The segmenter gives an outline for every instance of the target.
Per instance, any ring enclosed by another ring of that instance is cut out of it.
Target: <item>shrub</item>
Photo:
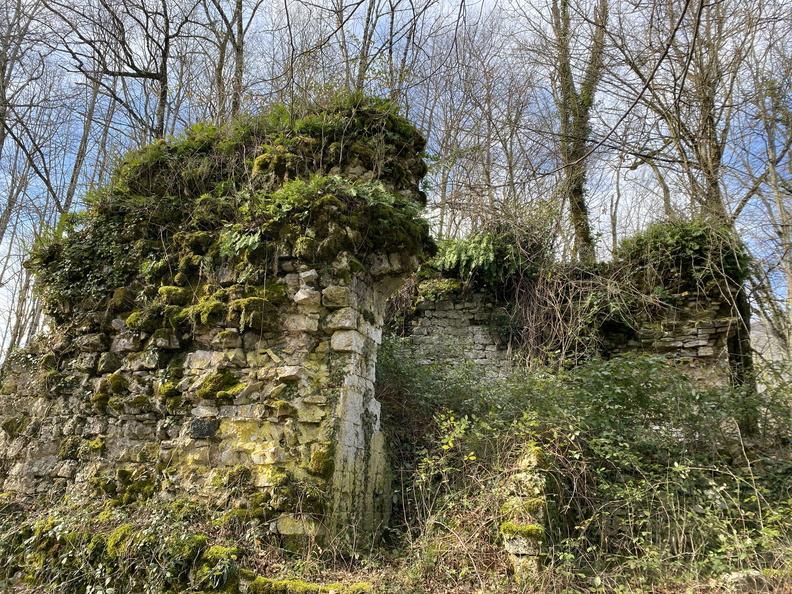
[[[763,425],[758,441],[745,443],[737,426],[741,403],[731,391],[698,387],[663,358],[645,356],[596,361],[559,373],[521,371],[503,380],[480,381],[465,365],[456,368],[418,365],[398,341],[385,343],[378,368],[378,395],[382,400],[386,427],[399,427],[391,439],[399,449],[400,507],[395,516],[406,518],[403,534],[413,555],[414,580],[429,580],[429,572],[444,572],[444,578],[467,584],[461,575],[493,577],[506,560],[498,556],[499,530],[515,503],[509,494],[508,478],[515,474],[519,453],[538,446],[545,475],[545,544],[549,568],[546,589],[588,588],[597,583],[605,589],[683,588],[678,584],[711,580],[739,571],[760,571],[785,585],[792,548],[789,517],[790,425],[789,385],[773,385],[759,396]]]

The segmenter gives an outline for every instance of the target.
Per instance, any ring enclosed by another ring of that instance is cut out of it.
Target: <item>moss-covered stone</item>
[[[259,576],[249,584],[248,589],[249,594],[366,594],[375,592],[371,583],[362,582],[346,585],[336,583],[318,584],[296,579],[272,579]]]
[[[238,591],[239,575],[238,560],[240,556],[240,550],[236,547],[232,547],[217,545],[212,545],[203,551],[195,575],[195,583],[199,588],[212,591],[233,592]]]
[[[427,169],[420,156],[425,144],[419,133],[386,102],[356,95],[330,103],[326,108],[283,119],[274,113],[295,111],[277,108],[256,118],[245,118],[204,136],[198,143],[190,130],[179,138],[157,142],[127,154],[120,162],[109,185],[96,191],[88,200],[89,210],[78,220],[67,219],[64,231],[37,243],[28,265],[37,275],[46,310],[58,319],[90,312],[129,311],[138,292],[135,284],[161,285],[160,304],[187,305],[190,299],[188,287],[215,275],[221,267],[233,270],[240,262],[263,264],[273,253],[292,248],[304,257],[329,261],[345,250],[360,258],[374,251],[419,254],[431,247],[427,224],[419,215],[424,197],[417,184]],[[259,239],[252,244],[236,243],[240,249],[220,255],[218,237],[229,228],[243,235],[253,228]],[[139,310],[131,317],[129,326],[148,331],[158,318]],[[204,321],[221,306],[214,301],[192,311],[191,319]],[[255,155],[252,179],[244,155]],[[347,172],[347,180],[330,173]]]
[[[501,524],[500,529],[501,534],[505,537],[519,537],[538,541],[543,539],[545,534],[543,526],[536,524],[524,524],[508,521]]]
[[[171,305],[185,305],[191,300],[191,292],[186,288],[175,286],[160,286],[157,291],[159,299],[164,303]]]
[[[10,437],[14,437],[24,432],[30,422],[30,417],[25,415],[20,415],[16,416],[11,416],[4,418],[2,422],[0,422],[0,428]]]
[[[334,468],[334,448],[327,446],[314,450],[307,466],[308,471],[317,476],[324,478],[331,478]]]
[[[122,556],[126,553],[128,548],[133,540],[135,532],[134,526],[128,522],[120,525],[111,532],[107,538],[106,549],[107,555],[112,558],[117,558]]]
[[[78,436],[67,436],[61,441],[58,452],[59,458],[63,460],[70,459],[77,459],[80,450],[81,438]]]
[[[196,391],[196,398],[206,400],[228,399],[232,398],[242,390],[244,386],[234,375],[230,370],[218,370],[208,375],[203,381]]]

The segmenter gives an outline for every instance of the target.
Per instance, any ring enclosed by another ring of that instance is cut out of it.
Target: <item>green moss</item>
[[[730,228],[713,226],[711,222],[703,219],[660,222],[650,225],[647,229],[622,241],[614,254],[613,267],[619,270],[643,292],[669,298],[685,292],[705,292],[717,299],[724,289],[724,285],[739,286],[746,280],[749,270],[749,255],[743,244]]]
[[[314,451],[307,466],[308,471],[315,475],[325,478],[329,478],[332,476],[334,469],[334,452],[332,447],[324,447]]]
[[[243,386],[233,374],[230,370],[218,370],[207,376],[196,391],[196,397],[203,400],[222,399],[231,398],[245,387]]]
[[[157,291],[160,299],[163,303],[171,305],[186,305],[189,301],[191,297],[191,293],[188,289],[176,286],[160,286]]]
[[[104,376],[100,379],[99,384],[96,390],[91,396],[91,401],[97,409],[102,410],[110,405],[111,398],[118,405],[121,401],[117,396],[125,393],[129,385],[128,379],[120,372],[115,373]],[[113,407],[118,409],[118,406]]]
[[[249,508],[238,508],[229,510],[225,512],[217,519],[213,523],[215,526],[229,528],[239,528],[244,526],[249,522],[255,520],[263,520],[267,519],[267,515],[264,509],[260,507],[251,507]]]
[[[229,319],[235,320],[240,330],[254,329],[258,330],[266,328],[270,329],[274,328],[274,321],[275,308],[268,300],[262,297],[248,297],[230,301],[228,307],[228,311]]]
[[[167,399],[178,397],[180,394],[176,383],[169,381],[165,381],[160,384],[158,388],[157,393],[160,398]]]
[[[535,516],[544,512],[546,503],[545,499],[541,497],[511,497],[504,502],[500,509],[501,515],[505,516],[516,517]]]
[[[78,436],[67,436],[61,441],[58,452],[58,455],[61,460],[72,459],[76,459],[79,453],[81,438]]]
[[[200,564],[195,573],[195,582],[199,587],[216,591],[220,590],[227,591],[236,591],[239,579],[239,569],[237,563],[241,551],[236,547],[230,547],[218,545],[214,545],[204,550],[200,558]]]
[[[296,409],[288,402],[284,400],[278,399],[276,400],[268,401],[266,404],[267,407],[272,409],[276,417],[281,417],[292,416],[296,415]]]
[[[102,453],[105,447],[105,443],[106,441],[104,436],[98,436],[93,439],[87,440],[83,440],[80,445],[79,453],[80,457],[88,457],[93,454],[98,454]]]
[[[126,554],[129,547],[133,540],[135,532],[133,524],[125,523],[115,528],[108,536],[106,546],[106,553],[111,558],[119,558]]]
[[[542,540],[544,537],[544,529],[541,525],[535,524],[524,524],[508,521],[501,524],[500,529],[501,534],[507,537],[519,537],[534,540]]]
[[[374,250],[419,255],[431,247],[427,225],[420,216],[421,196],[417,183],[427,169],[420,156],[425,144],[419,133],[388,104],[356,95],[309,111],[279,106],[258,117],[244,117],[219,128],[207,125],[186,131],[181,137],[158,141],[124,156],[112,174],[111,183],[87,196],[88,211],[64,218],[61,227],[37,241],[28,264],[35,274],[46,309],[58,322],[85,314],[130,310],[133,291],[150,300],[154,286],[168,287],[158,297],[159,305],[188,304],[183,288],[197,285],[225,269],[243,277],[265,270],[272,254],[293,248],[318,261],[331,261],[344,249],[362,259]],[[257,247],[232,256],[218,258],[220,235],[228,229],[248,233],[253,229],[260,234]],[[330,171],[344,171],[360,165],[382,181],[352,181],[329,175]],[[188,319],[206,324],[213,315],[224,316],[221,304],[210,303],[191,311]],[[154,315],[138,311],[129,326],[144,329],[162,320],[161,311]],[[131,289],[129,295],[113,294],[119,287]],[[251,180],[249,155],[256,155]]]
[[[431,301],[435,301],[440,300],[457,293],[462,289],[462,283],[459,279],[451,278],[440,278],[436,279],[429,279],[419,284],[418,289],[418,295],[424,299]]]
[[[22,433],[26,429],[30,422],[30,417],[22,415],[18,416],[5,418],[0,424],[0,428],[10,437],[14,437]]]
[[[362,594],[374,592],[373,586],[369,583],[363,582],[347,585],[337,583],[319,584],[296,579],[270,579],[259,576],[249,584],[248,590],[249,594]]]
[[[111,297],[108,302],[108,309],[112,312],[121,312],[126,311],[133,306],[135,299],[134,291],[126,287],[121,287],[114,290]]]
[[[252,471],[250,466],[242,465],[239,465],[228,468],[219,469],[212,478],[212,483],[215,488],[225,488],[237,491],[251,484],[252,476]]]
[[[182,316],[190,321],[194,324],[207,325],[221,321],[227,316],[227,305],[213,297],[209,297],[194,304],[184,309]]]
[[[207,547],[207,536],[200,534],[183,534],[168,542],[167,555],[171,566],[182,570],[187,569],[196,562]]]

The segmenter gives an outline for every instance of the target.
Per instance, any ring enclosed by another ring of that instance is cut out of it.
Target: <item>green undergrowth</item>
[[[241,523],[226,521],[229,514],[240,509],[219,510],[196,498],[182,497],[171,501],[153,500],[122,506],[106,505],[97,509],[75,500],[66,500],[39,511],[27,510],[0,497],[0,588],[4,591],[89,594],[97,592],[171,594],[194,592],[238,594],[242,590],[262,594],[362,594],[376,591],[370,583],[336,571],[333,580],[324,580],[315,570],[295,571],[299,564],[292,554],[280,549],[275,538],[267,535],[266,525],[252,512]]]
[[[425,198],[419,187],[427,168],[421,158],[425,140],[389,103],[356,95],[340,98],[324,108],[293,112],[277,106],[263,115],[243,117],[223,127],[197,124],[175,139],[162,140],[125,155],[116,168],[109,184],[86,197],[87,210],[70,217],[35,244],[28,262],[47,310],[58,322],[74,321],[83,314],[125,314],[129,325],[142,331],[185,323],[207,323],[214,317],[236,317],[242,327],[260,325],[272,300],[270,295],[250,294],[251,289],[273,289],[269,276],[275,257],[289,253],[319,266],[329,264],[343,251],[362,261],[372,252],[399,253],[420,256],[432,247],[427,224],[420,215]],[[223,295],[230,277],[239,296]]]
[[[675,592],[687,590],[729,591],[731,579],[755,579],[770,591],[782,591],[792,583],[792,513],[789,384],[773,383],[752,404],[762,411],[761,433],[745,441],[737,426],[744,402],[728,389],[705,389],[694,384],[662,357],[638,356],[591,362],[568,371],[519,371],[509,378],[482,380],[474,365],[419,365],[397,338],[384,343],[378,362],[377,390],[397,465],[398,497],[390,539],[404,550],[406,582],[417,591],[475,591],[484,581],[483,591],[508,591],[499,579],[510,570],[501,538],[518,536],[540,540],[544,556],[543,572],[531,592],[634,591]],[[546,484],[534,493],[515,498],[509,481],[521,472],[521,456],[537,460]],[[512,518],[523,513],[533,520],[516,522]]]

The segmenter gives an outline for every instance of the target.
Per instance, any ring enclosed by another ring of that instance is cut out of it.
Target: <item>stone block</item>
[[[331,338],[331,348],[336,351],[345,352],[353,352],[361,354],[365,351],[365,336],[354,330],[339,330],[334,332]]]
[[[299,273],[301,282],[306,285],[314,287],[318,284],[319,280],[319,273],[314,269],[310,269]]]
[[[157,369],[161,363],[161,355],[159,350],[147,350],[140,352],[129,354],[126,359],[124,365],[125,368],[133,371],[150,370]]]
[[[348,287],[338,286],[328,286],[322,292],[322,304],[327,307],[332,308],[339,308],[353,306],[355,305],[355,301],[353,293]]]
[[[322,296],[320,292],[312,288],[305,286],[298,290],[293,299],[295,303],[304,307],[319,307],[321,304]]]
[[[357,328],[359,315],[357,311],[350,307],[344,307],[329,314],[324,321],[324,327],[328,330],[349,330]]]
[[[190,428],[190,436],[194,439],[207,439],[211,438],[216,434],[220,424],[219,420],[215,418],[196,418],[192,420]]]
[[[76,348],[81,351],[86,352],[100,352],[106,350],[108,342],[107,335],[100,333],[92,333],[94,334],[89,334],[78,337],[74,342]]]
[[[114,352],[108,352],[100,354],[97,366],[96,373],[103,374],[112,373],[120,368],[122,364],[122,360],[118,354]]]
[[[312,333],[318,331],[319,325],[319,316],[302,314],[291,314],[283,317],[283,326],[286,331],[293,332],[305,332]]]
[[[79,371],[91,373],[95,370],[99,355],[94,352],[82,352],[72,361],[71,368],[72,369]]]
[[[121,353],[137,351],[141,349],[141,342],[140,337],[137,333],[131,332],[122,332],[114,337],[111,346],[111,352]]]

